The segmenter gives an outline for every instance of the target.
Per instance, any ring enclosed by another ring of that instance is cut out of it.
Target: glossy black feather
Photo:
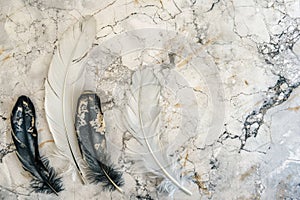
[[[16,147],[17,155],[24,169],[30,173],[33,177],[31,182],[31,186],[35,192],[44,193],[55,193],[57,196],[59,192],[63,190],[61,178],[57,176],[53,168],[49,166],[49,162],[46,158],[39,155],[38,146],[37,131],[35,125],[35,110],[33,105],[31,101],[28,97],[24,96],[20,96],[17,101],[12,111],[11,120],[12,132],[12,136],[14,143]]]
[[[77,112],[75,120],[75,125],[81,150],[84,158],[89,168],[86,175],[89,181],[96,184],[100,182],[105,190],[113,191],[124,185],[124,181],[122,177],[122,173],[116,169],[111,162],[107,152],[106,143],[106,138],[105,136],[103,114],[101,110],[100,99],[96,94],[87,92],[80,96],[78,101]]]

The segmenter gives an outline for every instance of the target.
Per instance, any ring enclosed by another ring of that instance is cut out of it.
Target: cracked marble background
[[[82,0],[0,0],[0,193],[0,199],[173,199],[300,199],[300,70],[300,0],[141,0],[116,0],[112,1]],[[102,100],[103,110],[108,121],[107,132],[113,134],[111,141],[120,153],[111,157],[124,173],[125,183],[123,195],[117,192],[102,192],[98,185],[81,185],[79,181],[73,182],[69,172],[64,172],[63,167],[52,151],[55,146],[46,122],[44,108],[44,83],[54,50],[64,31],[84,15],[93,15],[97,22],[97,36],[87,62],[90,79],[89,86],[96,90]],[[185,143],[175,149],[180,157],[179,163],[191,174],[192,182],[187,187],[194,193],[191,197],[178,190],[172,198],[157,192],[155,188],[158,182],[143,174],[136,174],[126,156],[126,144],[131,141],[131,136],[122,128],[122,124],[114,123],[112,116],[124,103],[124,91],[129,87],[132,73],[138,68],[145,65],[152,66],[159,80],[165,84],[162,90],[162,106],[164,113],[165,130],[180,136],[184,131],[196,133]],[[28,188],[30,177],[22,168],[17,158],[11,136],[10,113],[17,98],[23,94],[29,96],[35,105],[37,114],[37,125],[41,154],[49,157],[57,171],[62,174],[66,189],[58,196],[32,193]],[[117,45],[121,36],[131,31],[141,44],[135,46],[130,40],[121,45]],[[193,97],[193,102],[186,101],[185,95]],[[138,30],[151,30],[149,35],[143,33]],[[191,122],[195,117],[196,125]],[[196,105],[198,109],[190,109]]]

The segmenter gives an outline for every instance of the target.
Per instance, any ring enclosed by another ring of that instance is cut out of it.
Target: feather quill
[[[161,88],[158,80],[152,70],[146,68],[135,72],[132,77],[132,83],[129,91],[127,95],[128,97],[128,101],[124,113],[125,123],[129,132],[133,135],[140,145],[135,145],[130,149],[133,153],[131,158],[140,164],[139,169],[143,169],[147,172],[150,172],[163,179],[163,180],[159,186],[160,191],[167,191],[171,196],[177,187],[190,196],[191,192],[182,186],[182,182],[181,173],[176,168],[176,161],[169,156],[170,151],[167,147],[168,144],[163,144],[161,140],[162,136],[160,132],[160,125],[161,121],[159,101]]]
[[[49,166],[49,162],[47,158],[43,157],[40,157],[38,149],[38,138],[37,131],[35,125],[35,110],[33,105],[30,99],[25,96],[21,96],[17,101],[12,111],[11,120],[12,131],[12,135],[13,141],[16,147],[17,155],[24,169],[30,173],[33,177],[30,185],[33,188],[35,192],[44,193],[55,193],[57,196],[59,192],[63,190],[61,179],[56,173],[53,168]]]
[[[50,65],[47,78],[45,84],[45,108],[46,116],[49,127],[54,139],[55,143],[61,154],[68,158],[73,163],[83,182],[85,182],[83,175],[82,159],[79,148],[74,125],[74,119],[77,100],[83,90],[85,66],[83,64],[86,59],[86,55],[91,47],[96,35],[96,23],[94,18],[90,16],[87,16],[66,31],[59,43]]]
[[[87,177],[90,182],[95,184],[100,183],[103,185],[104,190],[112,191],[116,189],[121,192],[123,192],[121,188],[120,188],[124,183],[122,176],[122,173],[115,169],[114,165],[112,164],[108,155],[106,144],[105,127],[103,118],[103,114],[101,110],[100,98],[94,93],[89,92],[85,92],[79,97],[78,102],[77,111],[75,121],[76,132],[77,132],[79,142],[84,159],[88,165],[89,169],[86,174]]]

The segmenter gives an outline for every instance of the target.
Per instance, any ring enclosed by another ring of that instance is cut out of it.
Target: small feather
[[[132,83],[129,92],[127,93],[128,101],[124,111],[124,120],[128,131],[132,134],[139,144],[135,144],[127,147],[131,152],[131,159],[137,164],[139,164],[139,170],[143,170],[143,172],[150,172],[159,178],[163,179],[158,188],[161,191],[168,192],[171,196],[176,189],[180,189],[187,194],[191,196],[191,192],[182,185],[183,180],[181,177],[181,171],[177,169],[177,162],[176,157],[169,156],[172,149],[167,148],[170,146],[167,142],[162,143],[161,121],[161,114],[159,102],[161,86],[157,78],[154,74],[152,70],[146,68],[146,69],[136,71],[132,77]]]
[[[12,135],[13,140],[16,147],[17,155],[24,169],[30,173],[33,177],[31,182],[31,186],[35,192],[44,193],[55,193],[57,196],[59,192],[63,190],[61,179],[56,173],[53,168],[49,166],[49,161],[44,157],[40,157],[38,149],[38,145],[37,132],[35,125],[35,110],[33,105],[31,101],[28,97],[24,96],[20,96],[17,101],[13,109],[11,117]]]
[[[104,119],[103,121],[103,114],[101,110],[100,98],[96,94],[89,92],[84,92],[78,100],[77,112],[75,120],[75,125],[81,149],[84,159],[88,165],[89,169],[86,174],[89,181],[96,184],[100,182],[103,186],[104,190],[112,191],[116,189],[122,193],[122,189],[120,188],[124,183],[121,172],[115,169],[114,165],[111,162],[107,152]]]

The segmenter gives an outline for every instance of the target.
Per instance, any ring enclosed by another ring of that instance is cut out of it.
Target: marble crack
[[[212,11],[216,4],[220,3],[220,0],[215,0],[217,1],[213,2],[210,8],[207,12],[208,12]]]
[[[267,91],[267,99],[263,102],[262,106],[257,109],[252,111],[246,118],[243,125],[242,134],[239,138],[241,142],[240,150],[245,150],[244,148],[248,139],[252,137],[256,137],[261,126],[264,122],[264,117],[267,111],[271,108],[279,105],[286,101],[290,96],[294,89],[298,87],[300,84],[299,80],[291,80],[280,74],[285,70],[284,60],[286,59],[286,51],[293,51],[293,47],[295,43],[299,40],[300,36],[300,32],[294,20],[291,20],[292,24],[287,27],[284,31],[271,37],[270,42],[264,43],[258,45],[258,51],[264,58],[266,63],[278,67],[283,70],[277,73],[273,71],[274,74],[280,76],[276,83],[273,87],[269,87]]]
[[[147,184],[144,184],[140,183],[138,179],[135,179],[136,183],[136,191],[137,193],[136,198],[139,200],[154,200],[150,195],[147,188]]]
[[[225,130],[219,137],[217,141],[218,143],[223,144],[223,140],[224,141],[228,139],[237,139],[240,137],[237,135],[235,135],[229,132],[228,131],[226,127],[227,127],[227,124],[224,124]]]
[[[203,45],[205,45],[207,41],[206,41],[205,37],[206,39],[206,33],[208,28],[206,27],[199,27],[199,26],[196,20],[197,20],[198,17],[194,9],[192,11],[193,16],[193,20],[192,22],[194,26],[195,32],[196,30],[196,35],[197,43],[199,43]]]
[[[297,22],[295,22],[295,24],[290,25],[282,32],[273,36],[271,36],[270,42],[266,43],[259,44],[258,47],[258,52],[262,54],[264,58],[266,63],[269,64],[275,65],[276,64],[280,64],[282,63],[278,63],[282,60],[278,59],[279,54],[283,53],[288,50],[293,50],[294,44],[299,40],[300,36],[300,31],[297,26]]]
[[[5,156],[15,151],[15,149],[13,143],[9,144],[8,144],[4,147],[6,148],[0,149],[0,162],[1,164],[4,157]]]
[[[6,119],[7,121],[7,117],[3,116],[5,115],[0,115],[0,118],[5,121]]]
[[[204,173],[197,170],[197,165],[193,160],[189,159],[187,160],[193,167],[193,172],[192,181],[198,186],[198,190],[200,194],[201,195],[205,195],[210,199],[211,199],[214,193],[216,186],[217,186],[212,179],[213,174],[218,170],[220,166],[220,162],[215,156],[213,152],[214,146],[215,148],[216,143],[215,143],[208,145],[207,144],[203,147],[197,147],[195,144],[195,140],[192,140],[192,143],[195,149],[195,151],[199,152],[200,154],[203,152],[212,151],[212,152],[209,157],[209,167],[208,171]],[[208,175],[208,179],[207,177],[205,181],[203,178],[203,174]]]
[[[115,27],[120,23],[127,20],[128,19],[133,16],[139,15],[143,15],[148,17],[153,20],[154,19],[145,13],[133,12],[134,13],[129,13],[131,14],[119,20],[113,22],[115,23],[111,24],[108,24],[99,28],[100,31],[107,28],[110,28],[113,33],[113,34],[117,34],[117,32],[116,32],[114,27]],[[97,35],[96,40],[100,40],[99,39],[107,37],[110,34],[104,34],[106,35],[98,36]]]
[[[296,84],[289,84],[287,79],[281,76],[280,75],[279,79],[273,87],[269,87],[267,94],[268,93],[269,94],[267,99],[265,99],[262,105],[259,109],[255,110],[252,111],[246,118],[243,125],[242,134],[239,138],[241,142],[241,145],[240,150],[245,150],[244,148],[248,139],[252,137],[256,137],[261,126],[264,122],[264,117],[267,111],[271,108],[279,105],[286,101],[290,96],[293,90],[299,86],[300,82]]]
[[[251,152],[245,148],[248,139],[254,137],[254,139],[257,135],[261,126],[263,125],[264,121],[264,117],[268,110],[281,104],[287,101],[294,89],[300,86],[300,82],[294,84],[290,84],[288,80],[284,76],[279,76],[279,78],[274,86],[268,88],[266,92],[267,96],[263,103],[258,109],[254,110],[249,114],[248,114],[243,122],[242,134],[240,135],[234,134],[230,132],[226,129],[226,123],[225,126],[225,130],[218,138],[217,142],[223,144],[224,140],[230,139],[234,140],[236,139],[240,140],[241,143],[239,151],[243,150],[249,152]],[[266,153],[258,151],[258,153]]]

